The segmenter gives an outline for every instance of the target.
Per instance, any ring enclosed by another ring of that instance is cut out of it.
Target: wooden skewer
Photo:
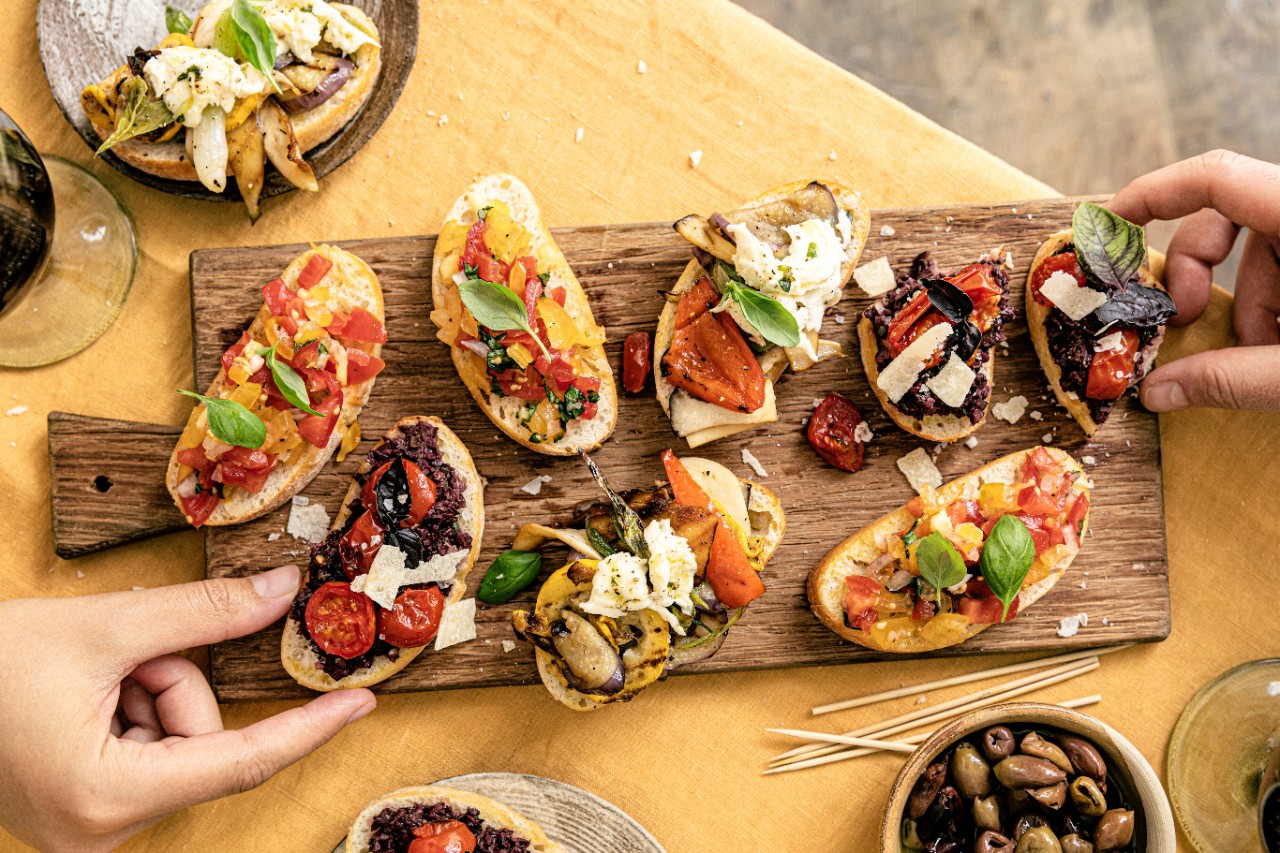
[[[879,751],[913,752],[915,747],[911,744],[899,741],[889,741],[799,730],[775,728],[770,728],[765,731],[793,737],[836,744],[864,747]]]
[[[876,748],[863,747],[850,750],[837,751],[817,757],[770,768],[763,771],[761,775],[769,775],[794,771],[872,754],[883,750]],[[1095,704],[1101,701],[1101,693],[1053,704],[1066,708],[1077,708]],[[930,732],[904,738],[896,742],[904,744],[918,744],[923,742],[934,734]]]
[[[1108,654],[1129,647],[1132,643],[1096,650],[1084,650],[1061,655],[1037,659],[912,686],[887,691],[857,698],[814,707],[811,712],[815,716],[924,693],[931,691],[1035,669],[1041,669],[1086,658]]]
[[[850,732],[845,732],[846,736],[884,738],[890,735],[955,717],[970,710],[1005,701],[1095,670],[1101,665],[1095,657],[1066,664],[1051,670],[961,697],[931,708],[925,708]],[[779,756],[770,761],[771,766],[788,764],[838,751],[838,746],[806,745]]]
[[[930,707],[922,708],[879,723],[875,723],[843,734],[854,737],[883,735],[889,727],[935,716],[940,712],[963,706],[1018,688],[1029,686],[1023,693],[1036,689],[1038,685],[1058,683],[1050,679],[1070,671],[1078,675],[1096,668],[1100,665],[1097,657],[1091,657],[1066,663],[1044,672],[1035,673],[1002,685],[995,686]],[[832,747],[802,746],[777,756],[770,763],[778,763],[793,758],[823,751],[835,751]],[[926,723],[918,723],[914,726],[904,726],[905,729],[915,728]]]

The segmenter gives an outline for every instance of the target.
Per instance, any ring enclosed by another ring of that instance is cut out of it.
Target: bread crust
[[[482,795],[438,785],[428,785],[402,788],[378,798],[369,803],[354,820],[346,842],[345,853],[368,853],[373,819],[385,809],[409,807],[420,804],[444,802],[456,811],[465,811],[469,808],[475,808],[487,825],[508,829],[529,842],[529,853],[566,853],[563,847],[549,839],[538,824],[503,804]]]
[[[463,522],[468,523],[472,541],[469,552],[456,571],[453,585],[445,602],[445,607],[455,604],[465,596],[467,577],[479,554],[484,527],[483,482],[464,444],[438,417],[411,416],[402,419],[385,434],[383,442],[399,437],[405,427],[418,423],[426,423],[436,428],[438,444],[445,461],[459,471],[466,482]],[[284,668],[300,685],[321,692],[372,686],[389,678],[405,668],[428,647],[424,646],[400,650],[395,662],[384,656],[378,656],[370,666],[344,678],[335,680],[316,666],[314,651],[291,613],[286,618],[281,643],[281,657]],[[351,515],[351,506],[358,498],[360,487],[356,477],[370,473],[368,458],[362,464],[343,498],[341,507],[330,530],[340,529]]]
[[[825,556],[810,573],[807,583],[807,593],[811,609],[825,626],[846,640],[876,651],[898,653],[915,653],[932,651],[966,641],[991,626],[987,624],[970,624],[961,636],[947,641],[932,641],[922,636],[904,638],[891,649],[877,645],[867,633],[847,626],[844,617],[845,578],[854,574],[865,575],[866,567],[885,551],[875,543],[910,530],[917,519],[904,506],[882,517],[846,539]],[[947,503],[962,497],[975,496],[979,485],[988,482],[1018,482],[1023,461],[1038,448],[1034,447],[998,459],[945,484],[937,490],[938,497]],[[1050,591],[1074,561],[1074,554],[1058,562],[1045,578],[1021,590],[1019,594],[1019,613],[1023,612]],[[1064,467],[1081,475],[1074,488],[1086,494],[1092,493],[1078,461],[1059,448],[1045,447],[1047,451]],[[1082,543],[1088,528],[1090,515],[1086,513],[1080,537]]]
[[[824,185],[831,191],[838,204],[850,217],[850,240],[846,250],[846,259],[841,265],[841,290],[848,285],[866,242],[870,227],[870,209],[859,193],[836,182],[819,178],[791,182],[774,188],[746,202],[743,206],[761,204],[786,198],[815,181]],[[677,313],[677,304],[675,300],[668,299],[661,312],[655,333],[652,368],[657,398],[665,414],[671,418],[670,399],[676,389],[662,376],[661,363],[674,338]],[[693,288],[704,273],[700,263],[694,258],[685,268],[670,294],[677,297]],[[751,429],[760,424],[727,424],[715,429],[714,438],[689,444],[694,447]],[[766,373],[766,384],[774,384],[790,365],[782,358],[772,362]]]
[[[499,410],[508,398],[492,394],[490,388],[467,381],[466,362],[479,357],[468,349],[449,343],[450,353],[460,378],[486,416],[507,436],[525,448],[548,456],[569,456],[596,449],[613,433],[617,422],[618,398],[612,369],[603,346],[578,347],[586,373],[601,380],[596,417],[590,421],[576,419],[565,427],[566,436],[558,442],[532,443],[524,436],[515,411],[503,412]],[[566,289],[565,309],[578,324],[596,325],[588,298],[554,239],[531,192],[520,180],[508,174],[496,173],[477,180],[456,201],[445,218],[445,222],[474,223],[479,206],[476,202],[503,201],[511,209],[512,217],[533,235],[532,250],[543,264],[549,259],[549,283]],[[433,313],[447,311],[453,302],[463,311],[455,282],[440,271],[448,255],[437,242],[432,265],[432,291]]]
[[[278,465],[257,495],[237,488],[230,497],[221,501],[203,525],[216,526],[243,523],[278,508],[311,482],[338,447],[347,431],[360,415],[376,381],[376,376],[363,383],[345,388],[340,419],[324,449],[308,445],[295,465],[288,467]],[[385,310],[380,284],[375,273],[365,262],[349,252],[326,244],[306,250],[288,266],[281,276],[285,283],[295,285],[298,277],[312,256],[319,253],[333,261],[335,268],[341,267],[349,281],[357,285],[356,289],[343,294],[355,305],[359,305],[372,313],[385,325]],[[176,444],[166,472],[166,486],[180,512],[183,507],[178,493],[180,464]],[[264,340],[266,325],[272,315],[265,303],[248,329],[255,340]],[[217,397],[230,386],[225,367],[220,369],[204,396]],[[373,356],[380,356],[382,345],[359,343],[359,347]],[[199,417],[200,407],[196,406],[189,415],[188,426]]]
[[[300,149],[305,153],[327,141],[358,115],[370,98],[381,72],[381,52],[378,46],[365,44],[348,57],[355,66],[349,79],[332,97],[313,109],[289,115]],[[140,170],[169,180],[194,182],[199,180],[194,166],[187,154],[183,131],[172,139],[162,142],[149,142],[136,138],[122,142],[112,147],[111,152],[123,161]],[[334,3],[334,7],[358,21],[377,35],[376,27],[366,13],[353,5]],[[104,140],[114,131],[100,112],[85,110],[97,135]],[[99,85],[106,91],[111,89],[129,74],[128,65],[117,68]],[[228,162],[227,173],[233,176],[232,165]]]
[[[1062,371],[1050,352],[1045,324],[1051,308],[1039,303],[1032,294],[1032,282],[1039,267],[1052,256],[1067,245],[1073,242],[1073,230],[1067,229],[1051,235],[1039,248],[1028,271],[1026,288],[1025,311],[1032,342],[1043,370],[1057,400],[1080,426],[1087,436],[1093,436],[1101,426],[1093,417],[1085,400],[1080,398],[1073,399],[1061,386]],[[1144,262],[1138,274],[1141,284],[1163,290],[1167,289],[1152,273],[1148,264]],[[1163,334],[1163,329],[1144,351],[1147,355],[1147,366],[1154,362]]]

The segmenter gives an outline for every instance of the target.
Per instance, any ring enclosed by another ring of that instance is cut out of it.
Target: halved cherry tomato
[[[892,319],[886,339],[886,345],[891,355],[896,358],[919,334],[908,336],[914,326],[931,310],[932,306],[925,291],[921,290],[907,302]]]
[[[377,552],[383,543],[384,529],[377,519],[374,512],[370,510],[360,515],[339,541],[338,552],[342,567],[347,576],[352,579],[369,571]]]
[[[851,625],[867,632],[879,617],[875,608],[883,588],[876,581],[861,575],[852,574],[846,577],[847,590],[844,601],[847,620]]]
[[[863,421],[860,413],[851,401],[839,394],[832,392],[817,407],[811,417],[807,430],[808,442],[822,459],[838,469],[849,472],[857,472],[863,465],[865,443],[856,438],[856,429]]]
[[[650,355],[650,339],[646,332],[633,332],[624,340],[623,367],[623,386],[629,393],[637,394],[643,391],[651,368]]]
[[[965,594],[958,599],[957,604],[958,612],[967,617],[972,624],[991,624],[1000,623],[1004,606],[981,577],[968,581]],[[1011,621],[1017,616],[1020,600],[1016,595],[1009,608],[1007,616],[1004,621]]]
[[[464,823],[454,820],[436,821],[419,826],[413,831],[414,839],[405,853],[473,853],[477,843],[475,836]]]
[[[375,640],[376,606],[366,595],[352,590],[348,582],[329,582],[318,588],[308,602],[305,612],[305,621],[308,632],[323,652],[347,659],[357,657],[370,650]]]
[[[387,343],[385,328],[375,315],[361,307],[355,306],[349,315],[337,311],[333,312],[334,319],[326,329],[331,335],[350,340],[372,343]]]
[[[318,252],[311,255],[298,277],[298,287],[303,288],[310,288],[318,284],[333,266],[332,261]]]
[[[378,637],[386,642],[399,648],[413,648],[423,646],[430,642],[438,632],[445,599],[444,595],[437,586],[404,590],[396,597],[392,611],[380,610],[378,614]]]
[[[1041,289],[1046,281],[1056,272],[1065,272],[1073,276],[1081,287],[1086,286],[1086,277],[1079,265],[1074,250],[1054,255],[1048,258],[1037,267],[1030,280],[1030,289],[1035,301],[1042,305],[1049,306],[1053,304],[1041,294]]]
[[[347,351],[348,364],[347,369],[347,380],[348,386],[355,386],[376,377],[385,367],[385,362],[380,358],[350,347]]]
[[[1091,361],[1087,376],[1086,397],[1097,400],[1115,400],[1122,396],[1128,388],[1133,378],[1139,338],[1136,332],[1131,330],[1122,330],[1122,349],[1095,352]]]
[[[407,516],[399,523],[400,527],[410,527],[419,523],[432,509],[436,501],[437,492],[435,484],[416,463],[408,459],[402,459],[408,485],[410,506]],[[377,483],[395,460],[385,463],[374,471],[361,489],[361,503],[371,511],[375,509]]]
[[[663,372],[668,382],[697,398],[728,409],[748,413],[758,410],[765,401],[765,378],[759,362],[731,317],[725,313],[717,314],[704,313],[688,325],[676,331],[669,350],[662,358]]]
[[[705,575],[717,598],[728,607],[742,607],[754,600],[765,592],[765,586],[747,557],[742,545],[720,516],[709,496],[669,448],[662,453],[662,461],[676,501],[681,504],[705,509],[716,514],[717,522]]]
[[[974,307],[971,319],[979,330],[985,332],[998,316],[1002,289],[995,280],[993,268],[990,264],[976,263],[965,267],[947,280],[969,295]]]
[[[258,449],[251,449],[237,446],[229,449],[218,457],[214,477],[225,484],[237,486],[255,494],[259,492],[270,476],[276,465],[278,457]]]

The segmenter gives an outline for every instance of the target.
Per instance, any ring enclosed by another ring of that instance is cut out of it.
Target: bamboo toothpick
[[[967,674],[917,685],[909,686],[857,698],[814,707],[811,712],[815,716],[924,693],[931,691],[1036,669],[1041,669],[1077,660],[1108,654],[1129,647],[1132,643],[1096,650],[1084,650],[1056,656],[1047,657]]]
[[[889,751],[909,753],[914,751],[914,745],[900,741],[890,741],[799,730],[776,728],[770,728],[765,731],[787,736],[836,744],[847,745],[869,748],[879,751]]]

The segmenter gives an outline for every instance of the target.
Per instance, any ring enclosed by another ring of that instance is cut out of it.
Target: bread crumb
[[[1090,465],[1091,466],[1096,465],[1096,458],[1090,455],[1086,455],[1081,457],[1081,462],[1086,465]]]
[[[862,421],[855,427],[854,434],[854,440],[865,444],[871,442],[874,438],[874,433],[866,422]]]
[[[741,451],[741,456],[743,463],[749,466],[758,477],[767,477],[768,475],[758,459],[749,449],[744,447]]]
[[[922,695],[917,697],[915,701],[915,705],[924,705],[927,701],[927,695]]]
[[[896,230],[891,226],[886,224],[881,227],[879,233],[883,237],[891,237],[896,234]]]
[[[845,315],[838,313],[833,315],[834,321],[838,324],[843,325],[846,321]]]
[[[1042,413],[1038,410],[1034,410],[1029,413],[1030,418],[1035,421],[1041,421],[1043,417]]]
[[[832,150],[829,154],[828,159],[831,161],[835,161],[838,159],[838,155],[836,151]]]
[[[647,63],[642,59],[638,61],[636,68],[636,73],[642,75],[647,73]]]
[[[1054,435],[1051,433],[1045,433],[1041,438],[1043,444],[1051,444],[1054,440]]]
[[[85,573],[81,570],[77,570],[75,574],[77,579],[82,579],[85,577]]]
[[[443,127],[448,124],[449,120],[447,114],[441,113],[437,123],[439,127]]]
[[[690,164],[692,168],[697,168],[702,160],[703,154],[702,150],[698,149],[690,152],[689,157]]]
[[[276,531],[269,534],[266,541],[273,542],[278,541],[281,537],[282,534],[278,531]]]

